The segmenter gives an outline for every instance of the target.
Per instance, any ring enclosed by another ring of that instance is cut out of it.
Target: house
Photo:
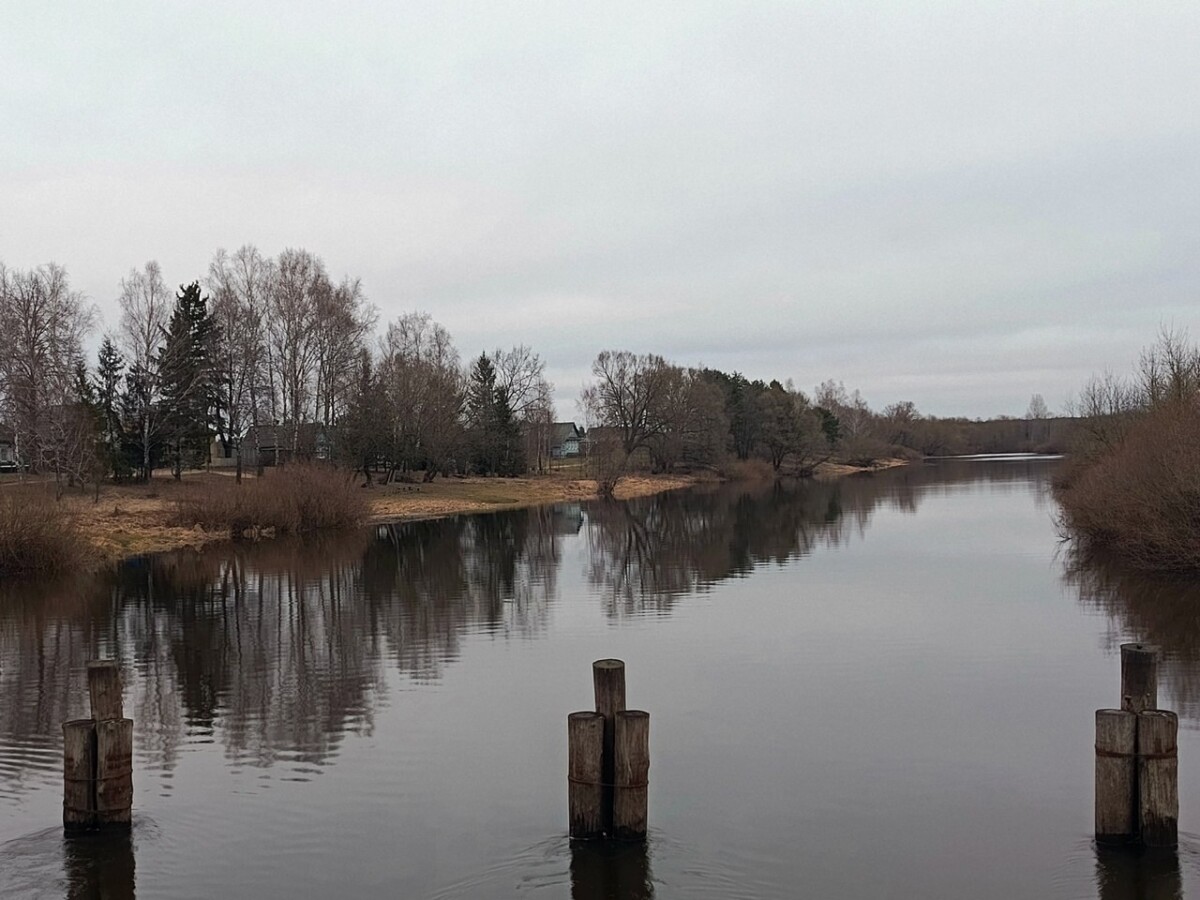
[[[581,454],[581,445],[584,439],[584,433],[572,422],[554,423],[550,438],[550,456],[554,459],[577,457]]]
[[[18,470],[18,465],[16,451],[16,442],[15,431],[8,426],[0,425],[0,472],[14,472]]]
[[[241,441],[243,464],[247,467],[270,466],[287,463],[294,459],[305,460],[328,460],[332,458],[333,448],[331,429],[317,423],[305,423],[294,425],[285,423],[281,425],[263,426],[251,426]]]

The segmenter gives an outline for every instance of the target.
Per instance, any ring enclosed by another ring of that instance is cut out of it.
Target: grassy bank
[[[74,545],[85,549],[88,558],[102,563],[138,554],[200,546],[229,539],[232,529],[261,534],[295,533],[362,520],[380,522],[430,518],[493,511],[562,502],[578,502],[598,499],[597,485],[578,468],[566,467],[550,474],[517,478],[448,478],[429,483],[356,486],[337,492],[332,510],[310,505],[299,507],[305,493],[298,481],[288,484],[293,468],[269,470],[261,480],[248,475],[239,489],[230,473],[188,472],[180,483],[164,476],[146,485],[102,485],[97,503],[91,495],[68,494],[57,506],[71,523]],[[722,479],[712,473],[679,475],[632,475],[622,478],[616,490],[616,499],[630,499]],[[826,464],[817,474],[824,478],[871,470]],[[0,480],[0,495],[26,493],[38,488]]]

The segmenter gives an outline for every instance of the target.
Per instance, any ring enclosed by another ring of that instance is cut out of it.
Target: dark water
[[[560,507],[396,526],[336,540],[193,552],[135,561],[100,579],[39,589],[5,584],[0,600],[0,897],[575,898],[1164,898],[1200,894],[1200,806],[1200,592],[1152,585],[1076,562],[1058,540],[1046,487],[1054,462],[972,460],[917,467],[827,484],[720,488],[610,506]],[[1116,703],[1119,642],[1137,638],[1165,646],[1161,704],[1180,711],[1182,847],[1177,857],[1098,856],[1091,843],[1093,709]],[[628,661],[630,704],[652,711],[651,835],[647,848],[571,848],[566,840],[565,714],[591,705],[590,661],[613,655]],[[130,837],[64,840],[60,833],[60,722],[84,713],[83,664],[97,656],[119,656],[127,667],[126,712],[135,719],[135,826]]]

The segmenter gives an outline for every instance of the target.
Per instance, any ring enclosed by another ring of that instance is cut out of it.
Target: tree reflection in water
[[[587,577],[614,618],[646,610],[665,612],[687,592],[860,536],[881,504],[912,513],[927,490],[953,490],[957,481],[1028,482],[1032,470],[1018,465],[1002,469],[917,465],[884,476],[817,482],[719,486],[710,490],[673,493],[624,504],[569,505],[386,526],[313,540],[225,546],[132,559],[100,577],[37,585],[0,586],[0,695],[13,700],[0,706],[0,795],[57,778],[60,722],[85,714],[84,664],[96,657],[120,657],[129,673],[126,706],[135,723],[139,767],[159,770],[165,787],[186,741],[218,741],[232,762],[269,767],[283,755],[300,764],[322,765],[348,733],[370,734],[391,671],[420,682],[438,680],[471,632],[525,638],[544,633],[558,585],[563,539],[581,534],[588,551]]]
[[[1120,643],[1137,640],[1159,646],[1163,652],[1159,667],[1160,690],[1167,694],[1180,717],[1194,720],[1200,717],[1200,615],[1200,582],[1156,580],[1124,569],[1109,559],[1081,553],[1073,543],[1065,549],[1064,580],[1077,591],[1081,604],[1105,613],[1109,620],[1108,649],[1115,653]]]
[[[624,502],[596,503],[588,508],[588,580],[600,589],[609,614],[618,617],[648,610],[667,612],[679,597],[729,578],[745,575],[761,564],[782,563],[808,554],[820,546],[838,546],[864,534],[874,510],[883,505],[910,513],[916,510],[922,477],[921,467],[887,476],[887,480],[856,476],[831,481],[769,482],[715,486],[709,489],[670,493]]]
[[[284,752],[291,761],[321,764],[347,733],[369,733],[389,665],[420,682],[439,678],[443,666],[458,655],[463,632],[484,630],[511,635],[532,635],[544,630],[548,603],[555,593],[561,535],[579,527],[579,511],[545,508],[510,514],[380,526],[372,531],[308,541],[226,546],[133,559],[101,577],[34,586],[9,584],[0,590],[0,692],[17,700],[0,711],[0,737],[8,757],[0,777],[13,790],[33,771],[47,781],[57,764],[43,750],[61,741],[60,722],[86,713],[85,664],[94,657],[117,657],[127,666],[126,709],[135,721],[139,766],[170,773],[186,740],[213,735],[233,761],[269,766]]]

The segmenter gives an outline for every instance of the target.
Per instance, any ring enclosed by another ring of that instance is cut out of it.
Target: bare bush
[[[1125,563],[1142,570],[1167,571],[1200,571],[1200,453],[1200,409],[1194,397],[1167,403],[1148,413],[1115,444],[1099,455],[1081,458],[1057,482],[1057,494],[1061,504],[1063,524],[1089,546],[1116,553]]]
[[[368,517],[368,504],[350,471],[312,464],[295,464],[273,472],[270,477],[247,480],[240,484],[230,479],[223,483],[207,482],[202,486],[187,489],[177,503],[176,524],[186,526],[198,525],[209,530],[228,530],[234,539],[259,534],[299,534],[328,528],[349,527],[361,524]]]
[[[86,560],[76,522],[67,507],[56,501],[48,492],[11,489],[0,492],[0,572],[6,575],[43,574],[68,571],[80,567]]]

